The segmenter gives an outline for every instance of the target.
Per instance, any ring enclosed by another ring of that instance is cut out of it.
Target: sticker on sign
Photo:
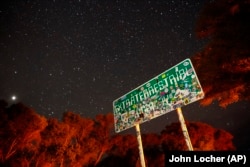
[[[145,122],[162,115],[188,104],[189,104],[198,100],[204,98],[204,93],[201,86],[190,59],[185,59],[185,60],[176,65],[143,84],[119,98],[113,101],[113,108],[114,116],[115,130],[117,133],[132,127],[138,124]]]

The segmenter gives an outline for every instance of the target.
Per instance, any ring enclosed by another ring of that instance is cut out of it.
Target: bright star
[[[14,102],[17,98],[14,94],[11,98]]]

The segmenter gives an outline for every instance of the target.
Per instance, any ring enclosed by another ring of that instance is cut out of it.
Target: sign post
[[[180,121],[182,130],[185,140],[187,146],[189,151],[193,151],[193,148],[189,135],[185,122],[182,112],[181,108],[177,108],[177,110],[176,110],[178,115],[179,121]]]
[[[181,107],[201,99],[204,98],[204,93],[201,86],[190,59],[186,59],[181,62],[160,74],[143,84],[119,98],[113,101],[114,120],[115,126],[115,130],[117,133],[132,127],[134,126],[136,127],[138,143],[139,144],[141,161],[142,166],[145,165],[142,146],[140,132],[139,128],[139,124],[160,116],[169,112],[177,109],[178,116],[187,145],[190,151],[193,149],[181,110]]]
[[[139,152],[140,157],[141,167],[146,167],[145,162],[143,149],[141,137],[140,126],[141,125],[137,124],[135,125],[136,131],[138,144]]]

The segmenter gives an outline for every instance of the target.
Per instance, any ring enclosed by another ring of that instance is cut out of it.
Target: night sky
[[[9,0],[5,2],[1,1],[0,16],[0,99],[5,99],[10,104],[20,102],[35,109],[38,113],[47,117],[61,118],[64,111],[73,111],[85,117],[93,118],[98,114],[104,114],[112,111],[112,101],[187,58],[189,58],[202,49],[207,42],[196,39],[194,31],[197,17],[206,1],[180,0],[168,0],[136,1],[118,0],[114,1],[92,0]],[[230,105],[226,108],[221,108],[215,101],[210,107],[202,107],[196,102],[182,108],[186,120],[206,122],[216,128],[225,129],[234,135],[236,144],[239,148],[250,149],[248,133],[250,132],[247,128],[250,115],[248,111],[250,104],[244,101]],[[168,124],[178,121],[176,112],[172,112],[141,125],[142,132],[159,132]],[[126,132],[129,134],[133,129]]]

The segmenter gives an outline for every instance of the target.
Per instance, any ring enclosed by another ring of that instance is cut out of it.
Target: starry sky
[[[92,118],[96,115],[112,112],[112,101],[187,58],[192,56],[203,48],[206,41],[197,40],[194,32],[196,20],[199,13],[206,1],[180,0],[149,0],[145,1],[113,0],[24,0],[8,0],[0,2],[0,99],[5,99],[10,104],[20,102],[35,109],[38,113],[48,117],[61,118],[64,111],[73,111],[83,116]],[[231,105],[225,109],[219,107],[216,102],[208,107],[202,107],[196,102],[183,108],[185,119],[192,121],[199,121],[206,122],[217,128],[222,128],[242,137],[237,139],[239,144],[250,139],[245,136],[245,132],[239,132],[237,129],[246,127],[247,110],[250,106],[248,102],[242,102]],[[172,112],[161,117],[141,125],[142,132],[159,132],[168,124],[178,121],[176,113]],[[236,114],[238,110],[242,110],[241,114]],[[235,121],[240,116],[241,121]],[[247,147],[242,144],[238,147]]]

